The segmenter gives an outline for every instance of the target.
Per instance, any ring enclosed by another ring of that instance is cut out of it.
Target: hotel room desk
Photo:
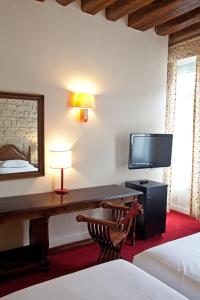
[[[143,193],[116,185],[108,185],[106,186],[101,186],[88,188],[76,189],[69,191],[69,193],[65,195],[59,195],[53,192],[44,193],[0,198],[0,224],[16,220],[30,220],[29,235],[30,242],[28,246],[23,246],[18,248],[0,252],[0,278],[5,278],[10,275],[14,275],[41,267],[48,269],[49,265],[48,255],[49,245],[49,238],[48,225],[49,217],[55,215],[97,208],[101,205],[102,201],[121,201],[125,203],[131,202]]]

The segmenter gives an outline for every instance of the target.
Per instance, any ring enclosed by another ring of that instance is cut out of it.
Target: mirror
[[[0,180],[4,180],[42,176],[44,176],[44,96],[35,94],[10,93],[6,92],[0,92]]]

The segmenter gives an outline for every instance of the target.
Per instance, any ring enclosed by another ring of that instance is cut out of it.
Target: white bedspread
[[[90,268],[85,270],[68,275],[33,286],[9,295],[1,299],[4,300],[80,300],[130,300],[128,299],[147,300],[184,300],[186,298],[164,284],[143,271],[132,264],[122,260],[117,260]]]
[[[143,252],[135,256],[133,263],[178,291],[186,296],[190,299],[200,300],[200,233],[197,233],[184,238],[179,239],[150,249]]]
[[[16,173],[29,172],[38,171],[38,168],[37,168],[30,164],[30,165],[26,167],[16,168],[6,168],[0,167],[0,174],[5,174]]]

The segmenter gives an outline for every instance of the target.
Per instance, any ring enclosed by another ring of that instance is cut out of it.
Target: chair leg
[[[115,260],[116,258],[116,250],[114,249],[112,249],[112,256],[111,260]]]
[[[115,247],[113,249],[113,246],[108,244],[106,245],[101,245],[100,248],[100,252],[99,256],[97,260],[97,264],[99,264],[113,260],[118,258],[118,252]]]
[[[101,264],[103,261],[103,259],[105,251],[105,246],[100,245],[100,253],[97,260],[97,264]]]
[[[107,261],[108,252],[109,250],[108,245],[104,244],[99,245],[100,247],[100,252],[99,256],[97,260],[97,264],[100,264]]]
[[[124,242],[122,242],[117,246],[116,247],[108,243],[99,245],[100,247],[100,252],[99,256],[97,260],[97,264],[99,264],[113,260],[120,259],[121,255],[121,252]]]
[[[103,256],[103,262],[107,262],[108,261],[109,251],[109,245],[106,245],[105,250]]]
[[[131,245],[134,246],[135,246],[136,238],[136,217],[133,217],[131,227],[129,231],[129,237],[131,241]]]
[[[115,252],[113,248],[110,249],[110,254],[108,258],[108,261],[111,261],[115,259],[114,256],[115,258]]]
[[[102,251],[100,249],[100,253],[97,259],[97,264],[100,264],[101,262],[102,255]]]
[[[117,246],[116,251],[116,256],[117,258],[115,259],[120,259],[121,257],[121,251],[125,242],[125,240],[124,240]]]

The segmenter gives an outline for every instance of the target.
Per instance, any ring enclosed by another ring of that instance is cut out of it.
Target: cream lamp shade
[[[67,150],[50,150],[50,156],[51,154],[50,163],[50,167],[54,169],[63,169],[70,168],[72,165],[72,155],[71,151]]]
[[[72,166],[72,155],[71,151],[67,150],[50,150],[51,158],[51,162],[50,167],[54,169],[60,169],[61,171],[61,187],[60,189],[56,189],[55,192],[62,195],[66,194],[70,191],[68,189],[64,188],[64,169],[69,168]]]

